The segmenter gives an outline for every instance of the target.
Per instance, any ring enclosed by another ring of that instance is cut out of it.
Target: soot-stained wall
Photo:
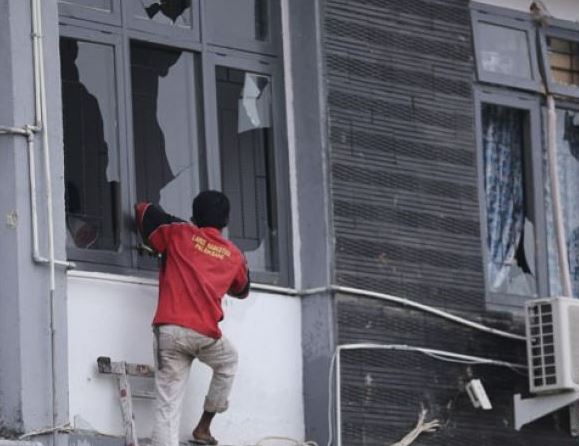
[[[335,261],[334,280],[339,284],[397,295],[451,311],[505,330],[522,332],[521,322],[511,315],[485,312],[485,302],[477,179],[473,89],[474,68],[468,0],[325,0],[323,15],[325,73],[329,127]],[[439,432],[421,437],[415,444],[455,446],[536,445],[543,446],[572,444],[566,411],[558,412],[516,432],[513,426],[512,394],[527,391],[527,378],[507,368],[447,363],[418,353],[406,352],[349,351],[342,353],[342,439],[345,446],[393,444],[414,427],[421,405],[429,411],[427,419],[438,418],[442,424]],[[485,334],[421,312],[365,298],[340,295],[336,297],[338,344],[370,342],[385,344],[404,344],[525,363],[524,343]],[[470,378],[482,378],[494,408],[490,411],[474,410],[463,388]]]

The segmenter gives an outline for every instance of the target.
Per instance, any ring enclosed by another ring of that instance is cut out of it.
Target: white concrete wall
[[[579,0],[542,0],[543,4],[547,7],[552,16],[558,19],[572,21],[579,21]],[[529,12],[529,8],[533,0],[476,0],[477,3],[483,3],[506,8]]]
[[[222,325],[223,332],[236,344],[240,357],[239,369],[230,401],[230,411],[215,418],[213,432],[221,444],[238,444],[255,443],[264,436],[279,435],[303,439],[304,433],[300,300],[293,297],[270,295],[252,292],[248,299],[243,301],[227,298],[224,304],[226,317]],[[157,289],[154,281],[131,281],[127,278],[76,272],[68,276],[68,306],[70,417],[76,428],[94,430],[106,434],[123,435],[115,378],[99,375],[96,371],[96,357],[109,355],[113,360],[153,364],[151,322],[156,305]],[[210,377],[210,369],[196,361],[191,372],[189,390],[186,397],[181,425],[181,438],[186,441],[201,414],[203,401]],[[150,437],[152,422],[152,400],[137,400],[135,412],[139,437]]]

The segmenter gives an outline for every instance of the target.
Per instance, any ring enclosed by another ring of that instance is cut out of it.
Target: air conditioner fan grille
[[[553,326],[553,308],[551,303],[542,303],[528,307],[529,327],[529,331],[531,375],[532,382],[535,387],[551,386],[557,384],[557,374],[555,352]]]

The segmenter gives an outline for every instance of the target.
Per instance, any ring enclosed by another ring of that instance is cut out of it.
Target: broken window
[[[279,0],[212,0],[203,2],[203,17],[200,13],[201,0],[59,0],[63,88],[66,201],[69,257],[80,264],[101,265],[108,271],[116,267],[153,269],[158,265],[143,254],[133,223],[134,203],[143,200],[154,202],[172,214],[187,221],[191,216],[192,199],[203,189],[222,189],[231,200],[231,223],[226,232],[245,252],[258,281],[286,284],[289,279],[288,218],[279,217],[285,213],[284,201],[276,198],[288,194],[283,172],[285,162],[279,113],[283,106],[279,97],[274,110],[272,79],[282,72],[282,57],[272,38],[280,35],[280,26],[271,21],[274,16],[279,23]]]
[[[272,90],[270,77],[231,68],[216,67],[217,99],[222,188],[231,200],[231,214],[229,228],[229,236],[245,253],[251,268],[260,271],[278,271],[278,235],[275,170],[272,121]]]
[[[194,60],[192,53],[177,50],[152,46],[134,42],[131,46],[131,69],[135,165],[137,190],[137,199],[149,201],[159,204],[169,213],[187,220],[191,215],[192,198],[199,192],[199,148],[196,112],[197,100]]]
[[[529,150],[528,126],[529,120],[527,111],[509,107],[491,104],[482,104],[482,138],[484,177],[484,190],[486,203],[487,261],[487,281],[490,292],[531,296],[536,295],[535,226],[532,186],[532,173],[528,156]]]
[[[563,213],[563,222],[567,242],[568,260],[574,296],[579,296],[579,172],[579,112],[561,109],[557,109],[557,163],[559,190]],[[562,295],[562,289],[559,272],[557,249],[555,234],[550,182],[546,180],[545,185],[545,190],[548,246],[549,280],[552,295]],[[545,168],[545,177],[548,179],[548,168],[545,150],[544,164]]]
[[[192,28],[192,0],[129,0],[135,17],[149,21],[165,25],[177,26],[184,28]]]
[[[66,223],[69,246],[78,248],[113,251],[119,249],[120,235],[119,224],[120,202],[119,142],[116,124],[117,113],[114,48],[111,46],[72,39],[62,38],[60,43],[63,105],[63,125],[66,197]]]

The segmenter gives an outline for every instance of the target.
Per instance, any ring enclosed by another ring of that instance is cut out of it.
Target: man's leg
[[[180,412],[190,368],[192,357],[178,348],[176,344],[175,330],[179,328],[167,325],[159,327],[159,332],[155,339],[155,354],[157,365],[155,376],[156,397],[154,415],[154,425],[152,439],[152,446],[179,446],[179,430]]]
[[[224,412],[228,407],[228,400],[237,368],[238,357],[236,349],[227,338],[223,337],[207,347],[200,350],[197,355],[198,359],[209,366],[213,369],[213,374],[209,389],[205,401],[204,408],[204,412],[197,426],[193,432],[194,438],[206,440],[211,439],[210,425],[216,413]]]

